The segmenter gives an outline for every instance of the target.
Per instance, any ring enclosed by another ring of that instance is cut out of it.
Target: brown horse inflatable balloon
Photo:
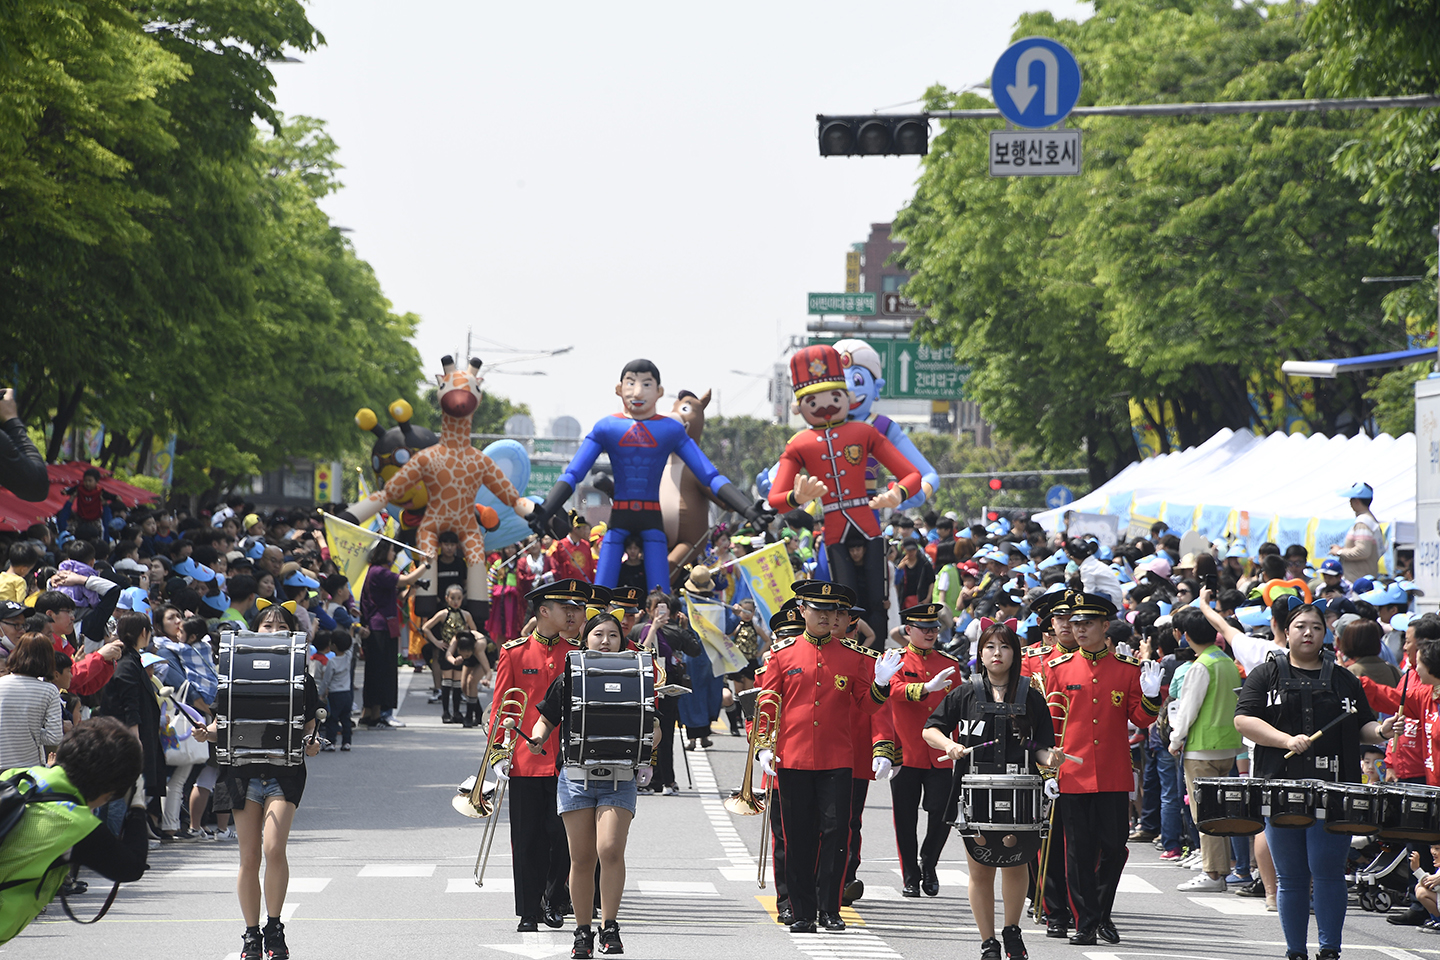
[[[662,478],[659,493],[665,532],[670,549],[669,556],[672,577],[693,546],[703,540],[709,530],[709,510],[711,502],[716,502],[707,489],[676,455],[671,454]],[[706,408],[711,399],[711,390],[699,397],[687,390],[681,390],[668,416],[685,424],[687,434],[698,443],[703,432]]]

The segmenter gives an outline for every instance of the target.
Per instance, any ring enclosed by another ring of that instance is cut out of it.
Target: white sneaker
[[[1227,889],[1223,878],[1212,878],[1204,873],[1178,885],[1176,889],[1183,892],[1223,892]]]
[[[226,828],[226,830],[217,834],[217,840],[237,840],[236,827],[232,824]]]
[[[1193,869],[1196,864],[1202,861],[1202,856],[1200,852],[1196,851],[1188,855],[1180,861],[1179,866],[1185,869]]]

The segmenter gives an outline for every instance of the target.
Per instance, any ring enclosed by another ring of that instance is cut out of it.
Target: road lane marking
[[[368,864],[359,871],[358,876],[362,878],[392,878],[429,877],[434,874],[436,867],[435,863],[417,863],[405,864]]]

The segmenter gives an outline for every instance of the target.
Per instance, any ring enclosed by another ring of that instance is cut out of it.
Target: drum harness
[[[1011,765],[1005,763],[1008,753],[1006,747],[1011,735],[1012,718],[1023,716],[1027,711],[1027,700],[1030,687],[1028,683],[1017,683],[1013,700],[997,702],[986,694],[986,678],[982,670],[972,678],[976,698],[979,702],[981,716],[993,721],[991,739],[1000,759],[999,763],[1007,766],[1005,772],[1017,774],[1029,772],[1031,743],[1024,744],[1024,759],[1020,769],[1010,770]],[[967,730],[966,740],[972,736]]]
[[[1299,694],[1301,721],[1304,730],[1314,732],[1317,728],[1314,713],[1314,701],[1316,692],[1332,692],[1331,684],[1335,663],[1334,653],[1323,651],[1319,678],[1314,678],[1298,675],[1292,668],[1287,654],[1278,651],[1270,656],[1277,668],[1276,691],[1279,695],[1277,706],[1283,711],[1291,694]],[[1324,769],[1328,777],[1323,778],[1318,775],[1321,771],[1317,764],[1318,758],[1308,753],[1302,757],[1310,771],[1309,779],[1325,779],[1332,782],[1339,778],[1338,759],[1334,770]],[[1325,761],[1328,768],[1331,759],[1326,756]]]

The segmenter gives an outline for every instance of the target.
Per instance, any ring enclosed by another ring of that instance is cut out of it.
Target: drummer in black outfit
[[[926,744],[957,761],[948,819],[954,821],[960,780],[964,774],[1039,775],[1038,764],[1052,765],[1054,738],[1052,718],[1043,693],[1027,682],[1020,669],[1021,640],[1007,623],[994,622],[983,628],[976,647],[983,669],[948,693],[929,719],[922,734]],[[969,873],[968,899],[982,939],[982,960],[1000,960],[1001,945],[995,938],[994,909],[994,878],[1000,870],[1005,924],[1002,934],[1008,960],[1024,960],[1028,956],[1019,927],[1029,884],[1029,866],[1039,852],[1039,831],[988,832],[965,838]],[[950,739],[959,727],[960,742]]]
[[[1276,654],[1249,674],[1238,699],[1235,725],[1242,735],[1256,744],[1251,774],[1256,778],[1361,783],[1360,744],[1388,740],[1393,719],[1378,724],[1357,677],[1335,664],[1333,653],[1323,648],[1325,625],[1320,611],[1292,596],[1281,596],[1272,607],[1273,619],[1285,630],[1289,654]],[[1312,900],[1320,947],[1316,960],[1334,960],[1339,957],[1348,895],[1345,872],[1350,835],[1327,832],[1323,818],[1308,827],[1280,827],[1267,822],[1265,834],[1278,876],[1278,910],[1290,960],[1308,958],[1307,939]],[[1339,722],[1319,737],[1318,733],[1339,717]],[[1297,755],[1286,760],[1288,750]]]

